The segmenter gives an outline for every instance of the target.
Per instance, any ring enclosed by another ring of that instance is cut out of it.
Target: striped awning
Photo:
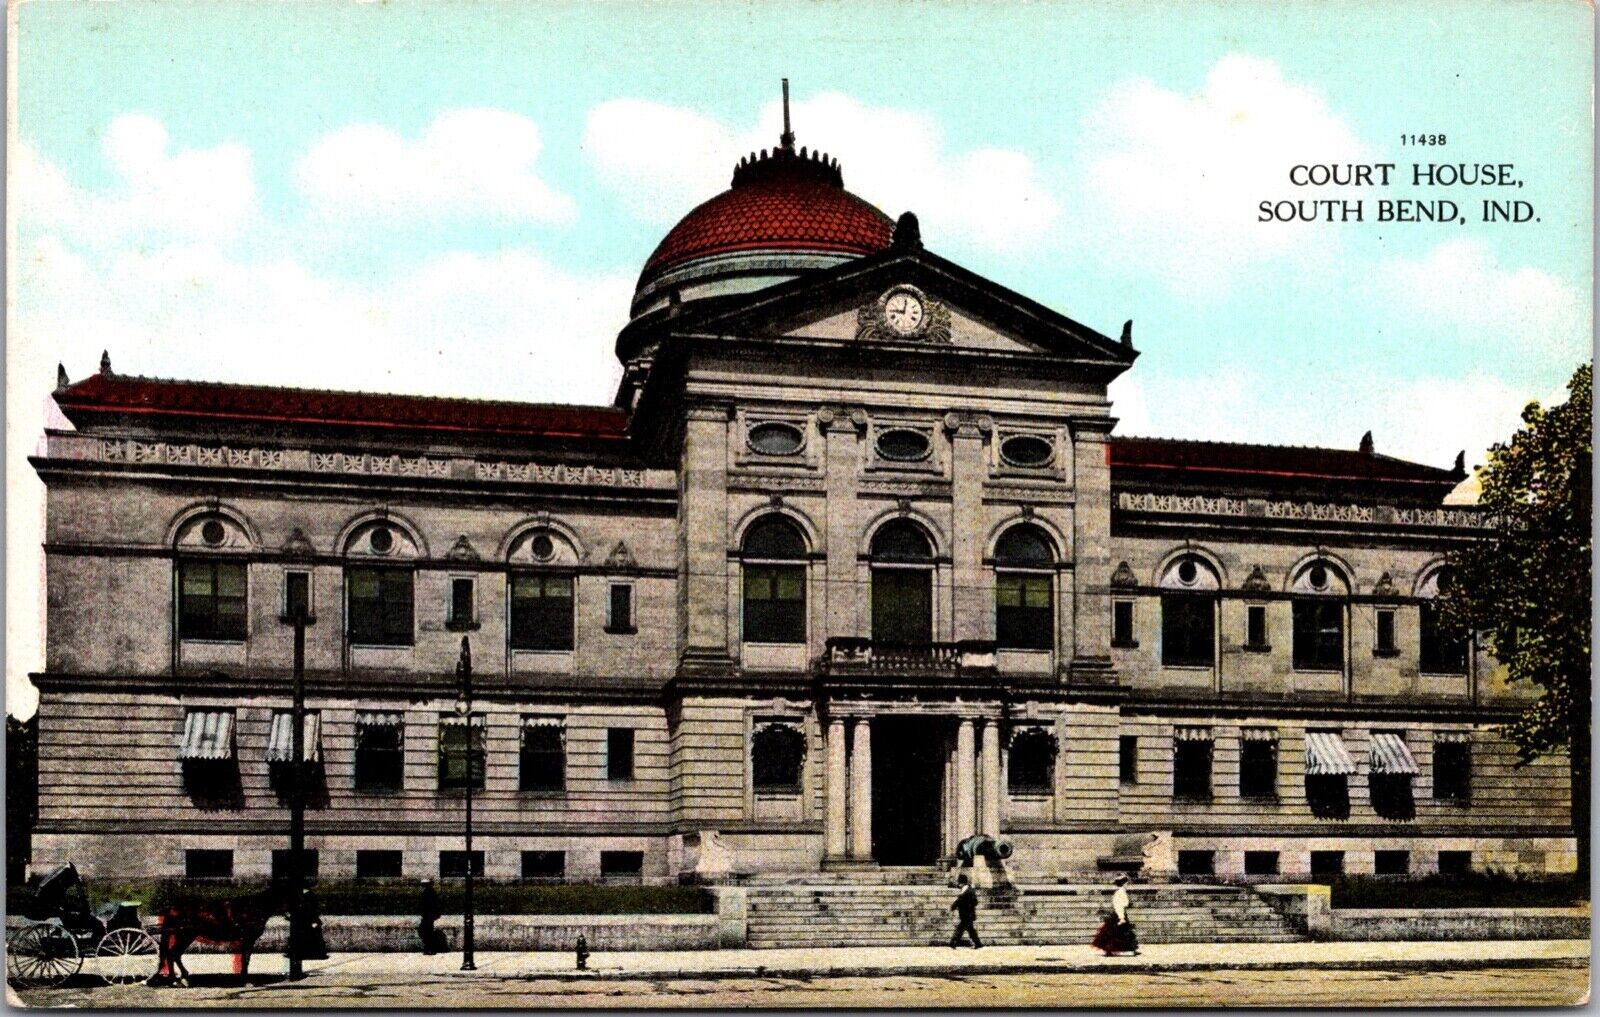
[[[1212,735],[1210,727],[1186,726],[1176,726],[1174,732],[1174,738],[1178,741],[1212,741]]]
[[[233,728],[234,722],[234,712],[230,709],[192,710],[187,712],[179,752],[179,760],[224,760],[233,758],[234,750]]]
[[[1415,775],[1419,772],[1417,764],[1404,739],[1404,735],[1394,732],[1373,732],[1369,753],[1371,772],[1380,774]]]
[[[279,711],[273,715],[266,760],[271,763],[286,763],[293,759],[293,713],[288,711]],[[302,757],[305,762],[320,762],[320,713],[311,711],[304,714],[303,725]]]
[[[1306,734],[1306,774],[1321,776],[1347,776],[1357,773],[1356,765],[1338,732],[1313,731]]]
[[[539,715],[524,715],[523,720],[523,726],[527,728],[551,727],[558,728],[563,728],[565,724],[564,718],[559,716]]]
[[[356,716],[356,725],[366,727],[403,727],[403,714],[398,711],[359,711]]]

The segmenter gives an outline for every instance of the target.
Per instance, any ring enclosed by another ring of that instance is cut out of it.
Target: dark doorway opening
[[[872,813],[873,857],[882,865],[919,865],[934,863],[940,856],[941,804],[945,759],[945,730],[939,721],[920,718],[879,717],[872,720]]]

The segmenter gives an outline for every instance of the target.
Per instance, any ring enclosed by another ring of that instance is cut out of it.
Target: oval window
[[[931,443],[927,435],[921,432],[907,429],[895,429],[882,432],[877,438],[876,445],[877,452],[882,458],[897,461],[915,461],[927,458],[931,451]]]
[[[541,533],[534,536],[530,544],[530,553],[536,560],[543,561],[550,560],[554,556],[555,548],[552,538],[546,534]]]
[[[222,523],[214,519],[203,522],[201,529],[201,537],[204,543],[213,546],[221,545],[225,538],[225,529]]]
[[[394,538],[392,533],[388,528],[379,526],[373,529],[370,538],[370,545],[373,551],[380,554],[388,554],[394,547]]]
[[[790,424],[778,422],[765,422],[754,426],[749,431],[747,440],[749,445],[754,451],[766,455],[790,455],[799,451],[803,443],[803,436],[798,428]]]
[[[1180,581],[1186,585],[1191,585],[1195,583],[1198,577],[1198,569],[1195,563],[1192,559],[1185,559],[1178,567],[1177,573]]]
[[[1001,445],[1001,456],[1008,463],[1015,466],[1030,467],[1040,467],[1048,464],[1053,456],[1053,446],[1047,439],[1032,435],[1017,435],[1005,439]]]
[[[1309,572],[1308,577],[1310,585],[1315,589],[1323,589],[1328,585],[1329,575],[1328,571],[1324,565],[1317,564],[1312,566]]]

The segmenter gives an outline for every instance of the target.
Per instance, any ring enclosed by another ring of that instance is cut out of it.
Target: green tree
[[[1507,666],[1509,681],[1536,684],[1543,693],[1525,712],[1501,730],[1518,748],[1522,762],[1562,752],[1568,754],[1579,879],[1586,887],[1589,873],[1589,780],[1591,727],[1592,495],[1592,363],[1580,366],[1569,381],[1567,402],[1547,409],[1531,402],[1522,413],[1523,427],[1506,443],[1493,446],[1479,476],[1482,490],[1479,503],[1495,521],[1491,535],[1450,555],[1454,578],[1444,604],[1444,621],[1460,630],[1484,633],[1495,656]]]

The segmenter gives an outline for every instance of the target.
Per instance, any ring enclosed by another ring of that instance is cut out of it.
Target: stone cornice
[[[1235,497],[1219,495],[1116,491],[1114,506],[1117,512],[1127,514],[1223,518],[1261,523],[1290,522],[1330,523],[1363,526],[1450,529],[1481,531],[1493,525],[1488,516],[1473,507],[1424,507]]]

